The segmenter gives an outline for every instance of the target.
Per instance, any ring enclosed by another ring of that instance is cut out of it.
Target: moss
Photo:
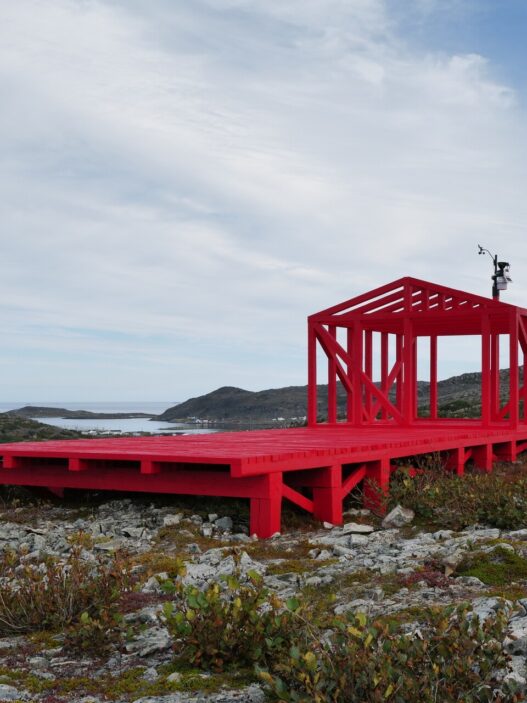
[[[155,542],[157,546],[169,551],[178,553],[185,552],[185,548],[191,543],[197,544],[202,551],[206,551],[210,549],[222,546],[221,540],[205,537],[201,534],[196,526],[189,523],[190,524],[162,527],[158,532]]]
[[[312,564],[309,552],[319,547],[302,538],[300,541],[290,542],[267,540],[260,540],[243,545],[243,550],[247,552],[253,559],[260,561],[280,559],[289,560],[305,560],[308,564],[307,568],[311,568]]]
[[[28,635],[28,639],[35,647],[35,652],[41,651],[45,649],[53,649],[61,645],[61,641],[60,634],[49,631],[42,631],[40,632],[33,632]]]
[[[126,670],[116,676],[107,676],[96,679],[89,676],[67,677],[54,680],[43,679],[25,670],[18,670],[6,667],[0,667],[0,681],[24,689],[32,694],[44,694],[61,696],[82,695],[97,695],[104,694],[106,700],[127,700],[132,701],[143,697],[168,695],[166,694],[188,691],[201,691],[214,692],[224,687],[233,688],[241,688],[255,681],[254,672],[244,669],[235,673],[206,675],[196,670],[182,668],[180,680],[172,682],[167,681],[168,676],[179,669],[173,664],[159,667],[160,676],[156,681],[150,682],[142,679],[146,667],[137,667]]]
[[[50,681],[37,676],[28,671],[14,669],[10,667],[0,666],[0,680],[4,683],[23,688],[31,693],[45,693],[54,690],[56,683],[54,680]]]
[[[168,554],[156,551],[150,551],[138,555],[130,560],[130,565],[140,565],[144,567],[144,578],[148,578],[153,575],[164,572],[168,574],[169,578],[173,579],[185,574],[185,561],[189,559],[190,555],[186,554]]]
[[[486,584],[494,586],[508,586],[511,582],[527,580],[527,560],[516,553],[498,546],[491,552],[486,553],[478,552],[471,554],[462,562],[457,571],[459,575],[476,577]]]
[[[485,593],[490,597],[498,597],[514,602],[521,599],[527,597],[527,586],[522,586],[518,585],[514,586],[496,587],[489,590]]]
[[[379,616],[377,620],[382,623],[397,625],[401,625],[416,622],[426,622],[431,613],[438,613],[445,609],[441,606],[410,606],[410,607],[402,609],[394,613]]]

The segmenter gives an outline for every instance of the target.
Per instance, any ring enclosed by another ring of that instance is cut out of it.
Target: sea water
[[[39,417],[33,419],[44,423],[63,428],[81,431],[116,432],[166,432],[170,433],[181,432],[187,434],[204,434],[216,431],[199,426],[172,422],[163,422],[146,418],[100,419],[75,419],[54,417],[50,418]],[[174,402],[132,401],[75,402],[19,401],[21,402],[0,402],[0,413],[26,406],[53,407],[76,411],[83,410],[99,413],[138,413],[159,414],[178,403]]]

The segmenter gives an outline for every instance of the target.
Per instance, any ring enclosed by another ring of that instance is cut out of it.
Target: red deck
[[[308,428],[246,432],[199,436],[90,440],[0,445],[0,483],[63,488],[107,489],[250,498],[251,506],[251,532],[263,537],[279,531],[282,499],[289,500],[321,519],[338,525],[342,520],[342,501],[355,486],[364,481],[364,501],[372,506],[387,491],[392,463],[397,458],[442,451],[448,468],[462,474],[468,459],[489,472],[495,459],[510,461],[527,448],[527,378],[519,373],[521,356],[524,370],[527,356],[527,310],[407,276],[308,317]],[[481,417],[477,420],[448,420],[438,417],[438,338],[478,334],[481,338]],[[425,339],[430,344],[428,419],[418,417],[418,349]],[[500,337],[508,338],[510,376],[506,395],[500,384]],[[318,398],[321,371],[327,375],[327,401],[325,410]],[[346,396],[345,421],[337,402],[339,383]],[[380,363],[380,380],[375,383],[376,349]]]
[[[282,499],[288,499],[322,519],[337,524],[342,521],[342,503],[347,494],[363,480],[369,478],[383,490],[387,489],[392,461],[397,458],[439,451],[446,457],[448,467],[462,474],[467,461],[471,459],[484,470],[491,470],[494,459],[515,460],[517,453],[527,448],[527,425],[514,430],[502,426],[483,428],[478,423],[441,421],[441,426],[424,421],[420,425],[407,428],[379,424],[360,428],[319,426],[312,428],[223,433],[195,436],[54,441],[0,445],[0,483],[33,486],[44,486],[57,489],[77,488],[139,491],[181,494],[245,497],[251,500],[251,532],[264,537],[279,531]],[[365,499],[374,502],[375,494],[365,485]]]

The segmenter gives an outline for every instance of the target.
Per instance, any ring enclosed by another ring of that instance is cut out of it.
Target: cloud
[[[5,372],[4,393],[50,400],[91,394],[91,399],[187,397],[226,383],[254,388],[305,381],[305,317],[309,313],[400,275],[411,274],[486,294],[489,273],[474,253],[478,241],[513,259],[513,272],[527,265],[522,249],[526,141],[522,107],[514,87],[498,81],[489,58],[471,53],[437,53],[412,46],[400,17],[382,0],[198,0],[192,3],[78,0],[20,0],[0,7],[0,125],[2,256],[0,267],[4,353],[20,359]],[[521,302],[527,286],[516,282],[508,300]],[[29,356],[42,362],[42,379],[30,370]],[[415,2],[415,12],[433,12],[432,3]],[[112,372],[121,381],[112,388]]]

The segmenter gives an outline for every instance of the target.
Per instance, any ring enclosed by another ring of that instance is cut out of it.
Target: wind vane
[[[498,255],[492,255],[490,251],[478,244],[478,254],[483,256],[486,252],[491,257],[494,268],[494,273],[491,278],[493,282],[492,291],[492,295],[493,299],[498,300],[500,291],[508,289],[508,283],[512,282],[512,278],[510,276],[510,266],[509,262],[502,261],[498,261]]]

